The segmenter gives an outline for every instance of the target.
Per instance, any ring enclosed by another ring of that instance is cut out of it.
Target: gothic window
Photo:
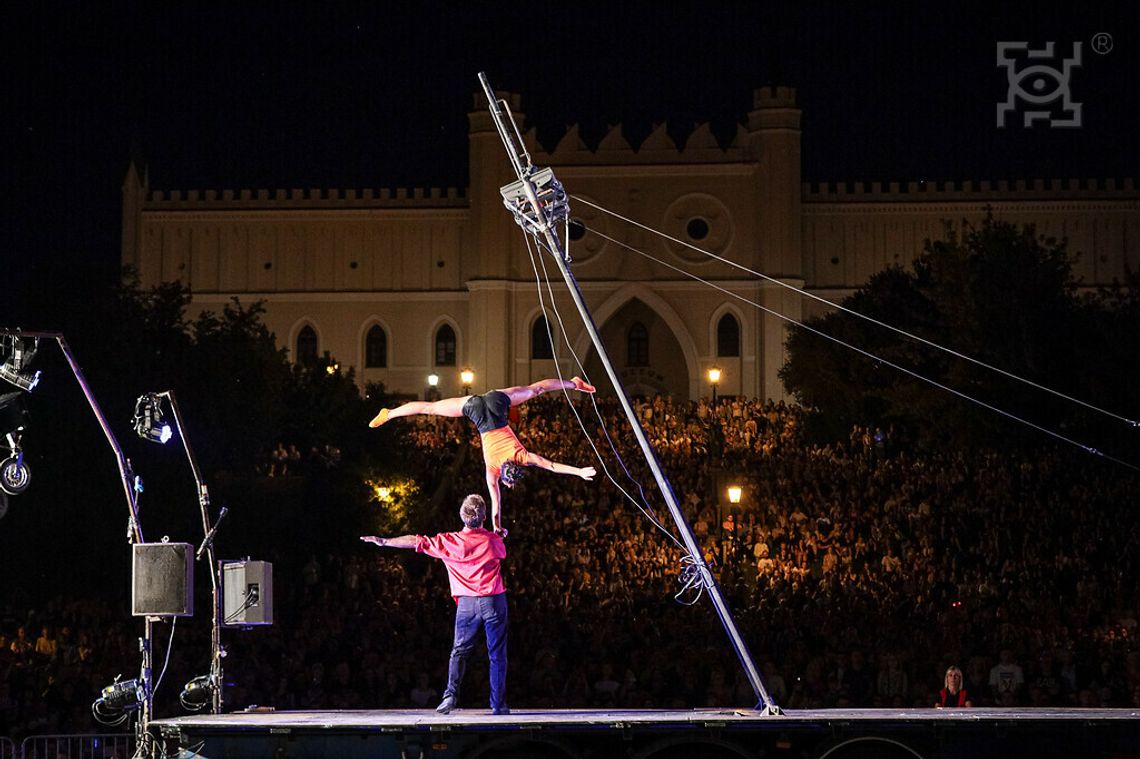
[[[456,339],[454,331],[450,325],[444,324],[437,330],[435,338],[435,365],[440,366],[456,366]]]
[[[297,363],[305,365],[312,365],[316,363],[318,358],[318,338],[316,333],[311,325],[306,325],[297,334],[295,350],[295,359]]]
[[[387,337],[383,328],[379,325],[374,325],[369,330],[366,336],[365,349],[365,368],[385,368],[387,364]]]
[[[731,314],[725,314],[719,319],[717,327],[717,357],[740,357],[740,326],[736,318]]]
[[[540,316],[535,321],[532,328],[531,343],[531,359],[553,359],[553,348],[548,331],[548,324],[545,316]]]

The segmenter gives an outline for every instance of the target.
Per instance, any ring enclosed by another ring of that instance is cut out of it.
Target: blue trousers
[[[508,616],[506,593],[480,597],[459,596],[455,620],[453,647],[449,662],[448,682],[444,697],[452,696],[458,701],[461,683],[465,672],[467,660],[474,647],[474,640],[481,627],[485,631],[489,660],[490,694],[490,705],[493,710],[506,707],[505,694],[507,662]]]

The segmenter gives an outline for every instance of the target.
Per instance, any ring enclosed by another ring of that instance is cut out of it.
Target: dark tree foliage
[[[979,226],[947,224],[945,239],[927,242],[911,270],[894,267],[874,275],[867,285],[842,302],[845,307],[1017,376],[1101,406],[1137,412],[1136,384],[1112,380],[1124,373],[1136,377],[1137,317],[1135,278],[1110,292],[1079,297],[1066,242],[1038,236],[1032,224],[1021,227],[987,216]],[[787,339],[788,360],[780,375],[787,388],[802,402],[818,411],[817,421],[832,437],[844,434],[854,424],[897,425],[925,443],[1044,442],[1049,436],[957,395],[954,391],[1043,427],[1066,434],[1105,436],[1114,427],[1085,409],[980,366],[851,315],[836,311],[807,321],[809,328],[836,339],[832,341],[806,329],[794,328]],[[871,358],[834,341],[840,340],[878,358]]]
[[[144,289],[129,269],[116,287],[83,293],[68,312],[80,315],[73,322],[49,325],[62,331],[116,440],[145,487],[139,499],[144,538],[198,543],[202,536],[201,517],[191,471],[177,437],[164,447],[137,438],[131,424],[136,399],[141,393],[173,390],[183,417],[184,428],[212,497],[214,514],[225,504],[231,511],[217,541],[222,556],[296,552],[299,540],[313,546],[332,535],[356,540],[355,527],[367,497],[360,472],[369,469],[372,458],[385,459],[389,435],[368,436],[374,401],[363,401],[350,373],[339,372],[330,356],[311,368],[293,368],[261,319],[264,306],[231,301],[219,311],[188,316],[192,295],[177,282]],[[33,477],[28,492],[9,500],[9,512],[0,525],[0,569],[13,593],[57,593],[78,583],[126,592],[129,570],[126,525],[128,511],[115,456],[57,347],[43,343],[35,365],[44,372],[40,386],[26,398],[32,421],[24,442]],[[294,445],[305,454],[301,477],[267,479],[264,466],[276,444]],[[100,568],[90,573],[46,558],[52,556],[68,556],[81,567]]]

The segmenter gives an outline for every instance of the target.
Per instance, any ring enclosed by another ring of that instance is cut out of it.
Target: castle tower
[[[748,148],[750,156],[759,165],[755,177],[755,195],[757,202],[757,248],[755,264],[759,271],[798,287],[804,287],[802,248],[801,170],[801,112],[796,105],[794,87],[764,87],[754,91],[754,108],[748,116]],[[788,323],[766,313],[762,319],[755,348],[761,380],[759,395],[777,398],[786,397],[777,373],[784,362],[784,343]],[[765,307],[797,320],[801,318],[803,307],[800,297],[786,289],[769,283],[762,286],[760,300]]]
[[[473,391],[511,385],[511,348],[516,322],[511,295],[510,280],[515,277],[513,261],[519,238],[517,227],[500,202],[499,188],[515,178],[489,111],[485,96],[481,92],[475,95],[474,109],[469,114],[469,186],[471,239],[465,242],[463,256],[474,264],[465,269],[471,273],[467,283],[469,294],[469,324],[461,359],[476,371],[476,386]],[[516,94],[496,93],[508,103],[520,125],[524,118],[520,110],[520,97]]]

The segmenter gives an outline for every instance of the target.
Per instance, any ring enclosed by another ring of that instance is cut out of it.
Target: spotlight
[[[185,684],[180,696],[180,700],[184,708],[191,711],[199,711],[211,703],[215,689],[214,676],[204,675],[194,678]]]
[[[172,428],[165,421],[161,406],[161,401],[155,393],[146,393],[139,397],[136,403],[133,422],[135,431],[141,438],[164,444],[172,438]]]
[[[41,374],[39,370],[32,372],[25,368],[31,363],[35,356],[38,346],[39,338],[31,338],[18,335],[3,335],[0,339],[0,354],[5,358],[0,366],[0,378],[25,391],[31,392],[39,382]]]
[[[115,682],[103,689],[100,696],[92,705],[92,711],[96,718],[105,724],[117,725],[126,719],[127,713],[139,710],[144,702],[145,693],[143,685],[138,678],[120,682],[117,677]]]

